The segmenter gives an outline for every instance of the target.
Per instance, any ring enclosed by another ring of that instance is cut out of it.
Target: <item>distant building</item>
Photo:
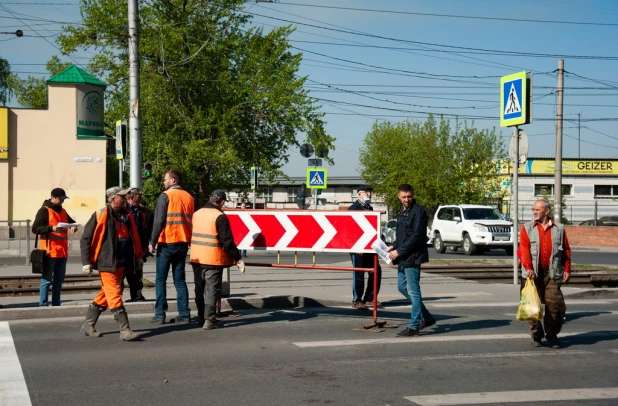
[[[562,158],[562,193],[566,207],[562,214],[571,222],[576,223],[592,219],[606,216],[618,216],[618,159],[588,158],[590,159]],[[518,212],[521,218],[527,220],[531,219],[531,210],[533,202],[547,194],[553,200],[554,192],[555,158],[528,158],[527,163],[519,168],[519,192],[518,196],[519,204]],[[513,169],[511,161],[503,161],[499,167],[499,174],[504,175],[502,183],[504,189],[510,190]],[[508,205],[504,211],[509,212]]]
[[[105,206],[106,166],[107,143],[104,133],[104,99],[105,83],[78,67],[72,65],[48,80],[48,108],[44,110],[16,108],[0,108],[0,219],[9,221],[33,219],[44,200],[50,198],[50,191],[56,187],[62,187],[70,198],[63,205],[76,221],[84,224],[95,209]]]

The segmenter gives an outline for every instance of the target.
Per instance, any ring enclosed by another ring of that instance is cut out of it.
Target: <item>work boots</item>
[[[95,337],[100,337],[103,335],[96,331],[94,327],[97,322],[100,315],[105,309],[93,303],[89,305],[87,312],[86,319],[80,329],[80,331],[85,333],[86,336]]]
[[[140,334],[132,331],[130,329],[128,318],[126,311],[123,307],[113,315],[118,324],[120,332],[120,339],[126,341],[132,341],[138,339],[140,336]]]
[[[215,317],[216,311],[216,307],[214,306],[206,306],[205,309],[205,322],[202,328],[206,330],[222,328],[224,327],[223,323],[216,319]]]

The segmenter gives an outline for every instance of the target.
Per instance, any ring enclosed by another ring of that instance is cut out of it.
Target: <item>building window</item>
[[[304,189],[305,193],[305,196],[307,196],[306,191],[308,190],[303,188],[297,187],[288,187],[287,198],[287,202],[289,203],[293,203],[297,202],[298,198],[302,197],[303,191]]]
[[[605,197],[618,196],[618,185],[595,185],[594,188],[594,193],[595,197]]]
[[[535,196],[545,196],[543,195],[554,196],[554,184],[535,184],[534,189]],[[573,185],[566,185],[562,184],[562,196],[572,196],[573,189]]]
[[[257,197],[265,198],[267,203],[272,203],[273,201],[273,188],[260,188],[258,192],[258,196]]]

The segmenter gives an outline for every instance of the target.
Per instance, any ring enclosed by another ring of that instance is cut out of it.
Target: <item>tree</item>
[[[166,170],[176,168],[184,174],[184,187],[203,199],[215,188],[229,189],[236,185],[248,184],[251,165],[260,167],[260,176],[270,180],[283,174],[279,169],[288,161],[287,148],[305,141],[332,148],[334,139],[323,131],[323,115],[303,87],[305,79],[297,74],[302,55],[292,53],[287,39],[293,30],[288,27],[279,27],[268,32],[249,26],[250,16],[243,12],[244,0],[167,0],[141,3],[140,15],[141,89],[140,111],[142,119],[143,158],[153,163],[154,179],[158,181]],[[64,52],[71,53],[83,48],[96,53],[88,68],[94,74],[105,79],[109,86],[106,101],[106,123],[128,116],[128,55],[126,2],[121,0],[82,0],[81,11],[84,25],[68,27],[58,40]],[[144,184],[146,196],[151,198],[161,189],[158,182],[149,181]]]
[[[46,82],[47,78],[29,76],[24,79],[19,78],[16,74],[12,74],[9,78],[10,87],[15,95],[17,103],[24,108],[41,109],[45,109],[48,107],[47,86]],[[67,67],[70,63],[63,63],[57,56],[53,56],[46,64],[46,69],[50,72],[50,76],[55,75]]]
[[[11,68],[7,60],[0,58],[0,105],[5,106],[8,101],[12,95],[12,90],[9,83],[9,79],[11,74],[10,72]]]
[[[415,121],[406,121],[399,123],[384,122],[375,124],[365,138],[360,156],[361,174],[364,179],[375,187],[374,192],[384,196],[387,204],[393,207],[401,207],[397,197],[398,186],[403,183],[410,183],[415,188],[415,198],[433,214],[439,205],[450,203],[486,203],[493,200],[501,193],[500,180],[497,175],[496,161],[505,155],[502,143],[493,130],[478,130],[465,124],[461,127],[458,121],[452,131],[449,121],[442,119],[438,123],[431,115],[425,122]]]

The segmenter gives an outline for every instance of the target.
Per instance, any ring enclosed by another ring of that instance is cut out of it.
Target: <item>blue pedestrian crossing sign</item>
[[[531,123],[530,105],[531,91],[531,80],[525,71],[501,77],[500,85],[500,127],[507,127]]]
[[[327,188],[327,169],[323,168],[307,168],[306,184],[308,185],[308,188],[323,189]]]

